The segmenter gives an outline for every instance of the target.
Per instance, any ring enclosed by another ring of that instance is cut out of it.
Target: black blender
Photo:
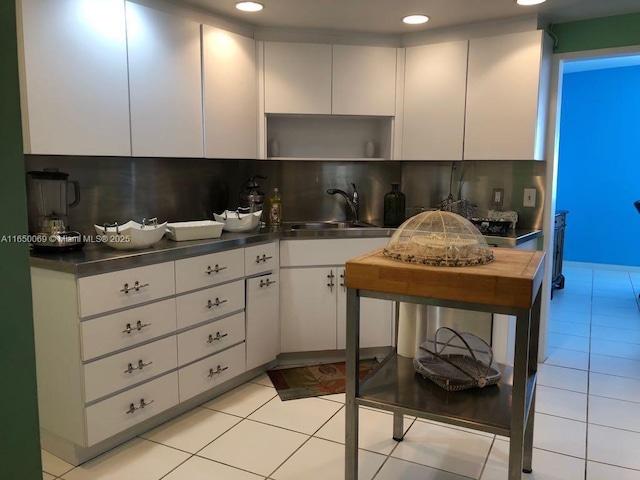
[[[74,208],[80,201],[80,191],[78,181],[68,181],[69,175],[54,168],[41,171],[32,171],[27,173],[27,193],[29,230],[32,248],[38,251],[47,251],[52,252],[77,250],[83,248],[84,242],[80,233],[69,229],[67,212],[67,208]],[[73,184],[74,200],[68,204],[68,184]]]

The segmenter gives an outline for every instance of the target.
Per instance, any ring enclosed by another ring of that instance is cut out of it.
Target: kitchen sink
[[[332,221],[328,221],[326,222],[307,222],[294,224],[289,227],[293,230],[314,230],[337,229],[369,228],[376,228],[376,226],[368,223],[360,222]]]

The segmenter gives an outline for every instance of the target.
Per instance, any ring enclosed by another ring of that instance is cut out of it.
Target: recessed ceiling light
[[[426,23],[429,19],[429,17],[425,15],[418,14],[416,15],[409,15],[404,17],[403,20],[404,23],[415,25],[413,24],[421,24]]]
[[[239,10],[247,12],[256,12],[261,10],[265,7],[260,3],[249,1],[245,1],[247,2],[240,2],[236,4],[236,8]]]
[[[517,4],[527,6],[540,4],[546,1],[547,0],[516,0],[516,2]]]

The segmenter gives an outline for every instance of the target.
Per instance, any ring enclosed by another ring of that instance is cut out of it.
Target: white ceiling
[[[265,5],[264,11],[256,13],[240,12],[234,7],[238,0],[173,0],[177,3],[198,7],[218,16],[265,28],[293,28],[385,34],[404,34],[489,21],[507,19],[537,13],[545,20],[552,23],[559,23],[581,19],[640,12],[640,0],[548,0],[541,5],[524,7],[517,5],[514,0],[257,0]],[[409,26],[400,22],[403,16],[422,12],[432,19],[425,25]]]

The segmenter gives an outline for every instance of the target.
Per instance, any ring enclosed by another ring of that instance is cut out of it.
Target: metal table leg
[[[358,476],[358,407],[355,402],[356,397],[359,391],[359,364],[360,300],[356,289],[347,288],[346,357],[346,376],[345,389],[346,393],[345,414],[346,423],[345,428],[345,480],[357,480]]]
[[[404,415],[398,412],[394,412],[393,417],[394,415],[393,422],[393,439],[398,442],[403,440],[404,435],[403,420]]]

